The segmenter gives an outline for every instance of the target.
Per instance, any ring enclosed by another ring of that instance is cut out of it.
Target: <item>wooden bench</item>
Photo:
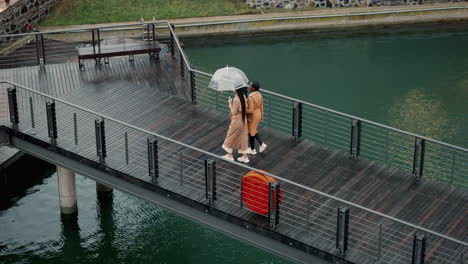
[[[149,54],[151,58],[158,59],[161,48],[160,43],[154,40],[150,40],[146,41],[142,40],[137,40],[124,38],[99,41],[99,31],[97,41],[96,41],[93,33],[93,39],[92,46],[88,47],[77,47],[78,55],[79,70],[84,70],[84,65],[83,60],[88,59],[94,59],[96,63],[100,63],[101,59],[104,59],[105,64],[109,64],[109,57],[124,56],[128,55],[130,61],[133,61],[133,56],[139,54]]]

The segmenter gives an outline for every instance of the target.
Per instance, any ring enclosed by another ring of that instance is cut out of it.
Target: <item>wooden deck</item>
[[[126,58],[111,58],[110,65],[95,65],[92,61],[86,62],[86,70],[80,72],[76,63],[47,65],[47,71],[39,71],[37,67],[30,67],[0,70],[0,80],[9,80],[128,123],[219,155],[224,155],[221,147],[229,122],[226,115],[189,102],[189,82],[179,78],[177,63],[173,63],[169,54],[162,54],[159,61],[150,61],[147,56],[136,56],[133,63]],[[416,182],[412,176],[399,170],[364,159],[350,160],[347,153],[327,148],[310,141],[294,142],[290,135],[263,127],[260,132],[268,147],[265,153],[251,157],[250,166],[265,170],[298,183],[463,241],[468,241],[468,191],[425,179]],[[318,195],[285,185],[288,189],[282,207],[282,224],[277,228],[277,232],[331,253],[336,253],[333,231],[336,226],[336,208],[338,204]],[[198,201],[205,201],[203,159],[204,155],[187,151],[180,157],[175,154],[182,149],[171,142],[162,142],[160,152],[163,157],[160,161],[161,171],[157,184]],[[411,263],[412,235],[398,234],[412,231],[369,214],[355,210],[351,217],[350,249],[346,258],[355,263],[374,263],[375,251],[371,246],[375,241],[362,242],[362,230],[372,233],[376,232],[376,223],[383,223],[388,241],[393,237],[400,237],[397,242],[402,252],[386,253],[386,263]],[[106,132],[108,157],[106,162],[108,166],[152,183],[148,173],[145,134],[107,121]],[[57,104],[57,115],[59,131],[58,146],[93,160],[97,160],[94,139],[94,122],[96,116],[72,110],[64,105]],[[239,178],[247,171],[221,161],[217,163],[218,171],[223,176],[218,183],[218,200],[214,206],[231,214],[261,225],[267,226],[265,218],[240,207]],[[19,103],[25,117],[20,124],[20,131],[31,134],[40,139],[48,141],[44,110],[36,110],[36,127],[32,130],[27,105]],[[77,113],[79,126],[77,145],[73,136],[73,113]],[[124,147],[124,132],[128,135],[129,152],[127,165]],[[182,164],[183,176],[179,177],[178,169],[172,169],[178,164]],[[452,244],[441,241],[440,247],[447,247],[453,251]],[[299,214],[305,219],[293,218]],[[440,243],[435,239],[431,245]],[[357,229],[352,226],[364,226]]]

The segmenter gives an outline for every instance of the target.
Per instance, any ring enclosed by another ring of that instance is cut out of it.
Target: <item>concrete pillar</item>
[[[101,193],[110,193],[114,190],[112,188],[98,182],[96,182],[96,190],[98,194]]]
[[[77,213],[77,204],[76,187],[75,176],[75,172],[62,167],[58,166],[57,167],[58,183],[59,189],[60,203],[61,213],[65,215],[69,215]]]

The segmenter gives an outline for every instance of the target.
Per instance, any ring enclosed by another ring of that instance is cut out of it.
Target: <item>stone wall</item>
[[[374,6],[389,5],[408,5],[423,4],[426,0],[240,0],[247,4],[251,7],[258,8],[284,8],[288,9],[303,8],[322,8],[329,7],[327,8],[344,7]],[[431,4],[435,0],[430,0]],[[439,2],[448,2],[446,1],[442,0]],[[460,0],[455,0],[457,2],[461,1]],[[461,0],[462,1],[468,1],[466,0]]]
[[[12,5],[7,8],[7,9],[0,13],[0,35],[9,34],[15,34],[27,31],[27,26],[31,24],[36,24],[49,15],[59,0],[20,0]]]

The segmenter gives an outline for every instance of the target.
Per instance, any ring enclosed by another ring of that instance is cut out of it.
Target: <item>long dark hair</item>
[[[240,88],[235,90],[238,97],[241,103],[242,113],[242,118],[243,122],[245,122],[246,110],[245,93],[246,93],[245,88]]]

